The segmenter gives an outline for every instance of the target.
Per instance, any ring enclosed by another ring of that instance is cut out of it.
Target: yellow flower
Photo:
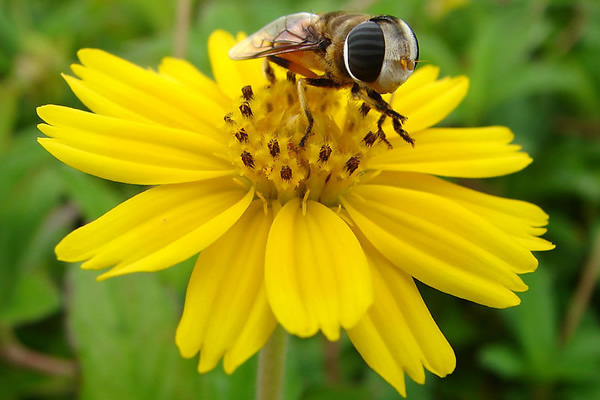
[[[294,77],[277,70],[277,81],[271,84],[262,76],[262,60],[231,61],[226,53],[236,40],[220,30],[208,40],[215,82],[184,61],[167,57],[156,71],[143,69],[103,51],[87,49],[79,52],[81,64],[71,67],[77,78],[64,76],[73,91],[92,112],[51,105],[38,108],[40,130],[48,136],[38,141],[57,158],[77,169],[113,181],[154,186],[65,237],[55,249],[59,260],[82,263],[82,269],[110,269],[99,278],[167,268],[201,252],[189,283],[183,315],[175,339],[184,358],[200,353],[199,372],[209,371],[223,358],[225,371],[231,373],[265,344],[278,323],[290,333],[306,338],[320,331],[330,340],[338,340],[342,327],[367,363],[405,396],[404,372],[421,384],[425,378],[424,368],[443,377],[455,368],[455,355],[422,301],[413,279],[457,297],[493,307],[510,307],[520,303],[516,293],[528,289],[518,275],[532,271],[538,266],[531,250],[548,250],[554,246],[537,236],[544,234],[548,216],[533,204],[486,195],[454,184],[435,176],[478,178],[497,176],[519,171],[532,161],[512,140],[514,135],[505,127],[465,128],[432,128],[459,104],[467,92],[468,80],[464,77],[437,79],[438,67],[422,66],[395,94],[392,107],[409,118],[404,127],[416,141],[414,149],[395,134],[388,120],[384,128],[393,148],[380,141],[370,142],[379,117],[374,111],[365,116],[347,91],[308,88],[307,98],[316,123],[305,147],[298,146],[307,124],[298,104]]]

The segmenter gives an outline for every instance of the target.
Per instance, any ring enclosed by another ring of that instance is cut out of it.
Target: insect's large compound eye
[[[344,46],[344,53],[346,69],[353,78],[364,82],[372,82],[376,81],[379,75],[383,64],[385,53],[385,42],[383,32],[380,26],[376,22],[368,21],[358,25],[351,30],[346,39]]]

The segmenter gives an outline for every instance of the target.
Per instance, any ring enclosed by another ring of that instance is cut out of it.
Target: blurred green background
[[[50,103],[82,107],[60,76],[75,60],[78,48],[98,47],[145,66],[156,66],[162,57],[177,51],[210,75],[205,42],[213,29],[252,32],[279,16],[300,11],[329,11],[351,7],[367,12],[396,15],[411,24],[420,41],[422,59],[441,67],[442,75],[466,74],[472,81],[467,99],[443,124],[464,126],[507,125],[516,133],[516,140],[536,161],[517,175],[487,180],[459,182],[486,192],[535,202],[551,215],[547,238],[558,245],[554,251],[539,254],[539,271],[524,278],[531,288],[518,308],[500,311],[474,305],[422,287],[422,292],[435,318],[457,353],[457,371],[443,380],[428,374],[426,386],[408,382],[409,399],[600,399],[600,297],[595,288],[600,267],[600,2],[594,0],[469,1],[465,0],[395,0],[342,2],[337,0],[217,1],[191,1],[189,30],[177,22],[177,2],[165,0],[0,0],[0,399],[245,399],[253,397],[256,357],[227,377],[220,367],[205,376],[196,374],[196,360],[180,359],[173,339],[193,261],[159,273],[126,276],[99,283],[94,280],[97,274],[55,261],[53,247],[70,229],[95,218],[142,188],[113,184],[75,171],[55,160],[36,143],[37,106]],[[286,376],[286,399],[395,399],[400,396],[364,364],[347,339],[330,346],[319,336],[307,340],[291,339]],[[176,32],[189,32],[188,45]]]

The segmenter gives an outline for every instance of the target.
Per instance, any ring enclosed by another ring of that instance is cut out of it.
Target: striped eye
[[[372,82],[376,81],[381,71],[385,54],[385,42],[383,32],[380,26],[376,22],[368,21],[358,25],[350,31],[346,39],[344,47],[345,64],[346,68],[353,79],[365,82]]]

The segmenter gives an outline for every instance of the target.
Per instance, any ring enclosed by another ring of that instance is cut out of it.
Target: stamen
[[[233,182],[238,185],[245,189],[249,188],[248,187],[248,183],[247,181],[243,181],[240,179],[236,177],[237,178],[233,178]]]
[[[263,64],[263,71],[265,76],[270,83],[273,84],[276,82],[276,77],[274,72],[270,64],[269,60],[265,57]]]
[[[280,153],[280,149],[278,141],[276,139],[272,139],[267,145],[269,149],[269,151],[272,157],[277,157]]]
[[[302,215],[305,216],[306,216],[307,206],[307,202],[309,197],[310,191],[310,189],[308,189],[304,195],[303,198],[301,208],[302,206]]]
[[[291,71],[287,71],[286,77],[288,81],[295,84],[296,82],[296,75]]]
[[[241,92],[242,90],[242,95],[245,101],[249,101],[253,99],[253,91],[251,86],[249,85],[242,87]]]
[[[229,113],[224,116],[224,121],[228,124],[235,124],[235,121],[231,118],[233,117],[233,113]]]
[[[245,151],[241,154],[241,158],[245,166],[249,168],[254,169],[255,167],[254,159],[252,155],[249,152]]]
[[[240,128],[235,134],[235,136],[241,144],[242,143],[247,143],[248,141],[248,135],[245,130],[244,128]]]
[[[244,101],[239,107],[239,109],[242,114],[245,118],[251,118],[253,115],[252,111],[248,102],[246,101]]]
[[[331,147],[327,144],[324,144],[321,148],[319,154],[319,162],[323,163],[327,161],[329,158],[332,152],[332,151]]]
[[[289,166],[285,165],[286,166],[282,166],[280,173],[282,180],[287,181],[291,180],[292,176],[292,170]]]
[[[287,145],[287,147],[288,153],[293,154],[297,154],[297,150],[295,146],[292,142],[289,142]]]
[[[263,194],[259,191],[256,191],[255,193],[258,198],[263,201],[263,211],[265,215],[268,215],[268,209],[269,204],[267,200]]]
[[[345,167],[346,171],[351,175],[359,167],[360,161],[358,157],[359,156],[353,156],[346,162]]]
[[[264,202],[265,213],[278,201],[282,204],[293,198],[303,197],[302,209],[305,214],[309,197],[333,208],[339,204],[339,196],[349,187],[355,184],[357,178],[363,179],[363,168],[371,154],[378,154],[385,149],[386,140],[382,131],[379,135],[377,121],[379,113],[370,113],[371,106],[350,100],[350,104],[344,111],[348,114],[342,119],[334,119],[344,105],[336,91],[328,89],[310,87],[306,88],[306,102],[312,112],[313,120],[312,132],[303,147],[301,143],[306,131],[308,122],[299,103],[297,86],[287,81],[297,77],[291,72],[286,79],[279,80],[266,87],[244,86],[241,90],[242,99],[233,113],[227,114],[224,119],[229,125],[231,154],[243,180],[256,189],[256,196]]]
[[[377,138],[377,135],[370,131],[369,131],[362,141],[364,142],[366,146],[371,147],[375,142]]]

